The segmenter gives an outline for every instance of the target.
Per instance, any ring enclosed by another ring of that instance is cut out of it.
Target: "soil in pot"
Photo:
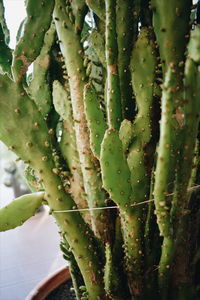
[[[76,297],[74,291],[72,289],[72,282],[73,281],[69,280],[63,283],[49,294],[45,299],[46,300],[76,300]]]

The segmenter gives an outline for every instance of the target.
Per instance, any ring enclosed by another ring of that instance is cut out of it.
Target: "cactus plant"
[[[50,207],[50,212],[57,222],[61,238],[61,247],[64,257],[70,261],[71,272],[77,299],[101,300],[166,299],[190,300],[200,298],[198,269],[199,265],[199,190],[200,84],[200,48],[199,1],[196,5],[190,0],[149,1],[145,0],[126,1],[118,0],[62,0],[26,1],[27,17],[23,22],[23,30],[19,30],[17,46],[14,50],[9,48],[9,34],[4,15],[3,0],[0,5],[0,139],[27,164],[26,175],[31,185],[35,182],[32,194],[23,196],[0,210],[0,231],[8,230],[18,226],[35,213],[36,208],[43,203]],[[31,76],[27,74],[28,66],[33,63],[34,68]]]

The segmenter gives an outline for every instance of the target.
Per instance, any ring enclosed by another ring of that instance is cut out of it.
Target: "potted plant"
[[[25,300],[40,300],[47,299],[45,300],[60,299],[68,299],[66,300],[76,299],[75,296],[74,290],[72,287],[72,282],[70,274],[69,269],[68,267],[63,267],[52,274],[48,276],[40,282],[30,291]]]
[[[58,225],[62,240],[61,245],[64,255],[70,262],[70,268],[77,299],[119,299],[199,299],[199,279],[197,269],[199,265],[199,170],[200,55],[199,4],[194,4],[189,0],[148,1],[114,0],[46,0],[40,1],[26,0],[27,15],[18,32],[18,42],[13,52],[8,46],[8,34],[1,0],[0,55],[1,74],[0,79],[0,139],[28,165],[26,176],[35,192],[17,199],[0,211],[0,230],[7,230],[18,226],[31,216],[42,203],[47,204]],[[34,65],[30,75],[29,65]]]

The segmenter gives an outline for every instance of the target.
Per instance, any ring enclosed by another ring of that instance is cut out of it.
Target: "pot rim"
[[[41,300],[45,299],[46,296],[60,285],[71,278],[69,270],[69,268],[65,266],[61,268],[55,272],[51,274],[38,283],[31,291],[27,296],[25,299],[26,300]]]

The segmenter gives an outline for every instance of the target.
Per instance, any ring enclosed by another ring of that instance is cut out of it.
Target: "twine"
[[[61,213],[78,212],[82,212],[89,211],[100,210],[115,209],[119,209],[119,206],[115,205],[117,206],[96,207],[94,208],[85,208],[79,209],[61,210],[56,210],[52,212],[54,213]],[[135,203],[131,204],[131,207],[134,207],[149,203],[154,202],[155,199],[148,199],[150,200],[143,201],[139,203]],[[200,189],[200,185],[197,185],[192,187],[188,189],[187,188],[187,192],[192,192],[197,190]],[[175,194],[176,193],[172,193],[165,195],[166,196],[170,196]]]

